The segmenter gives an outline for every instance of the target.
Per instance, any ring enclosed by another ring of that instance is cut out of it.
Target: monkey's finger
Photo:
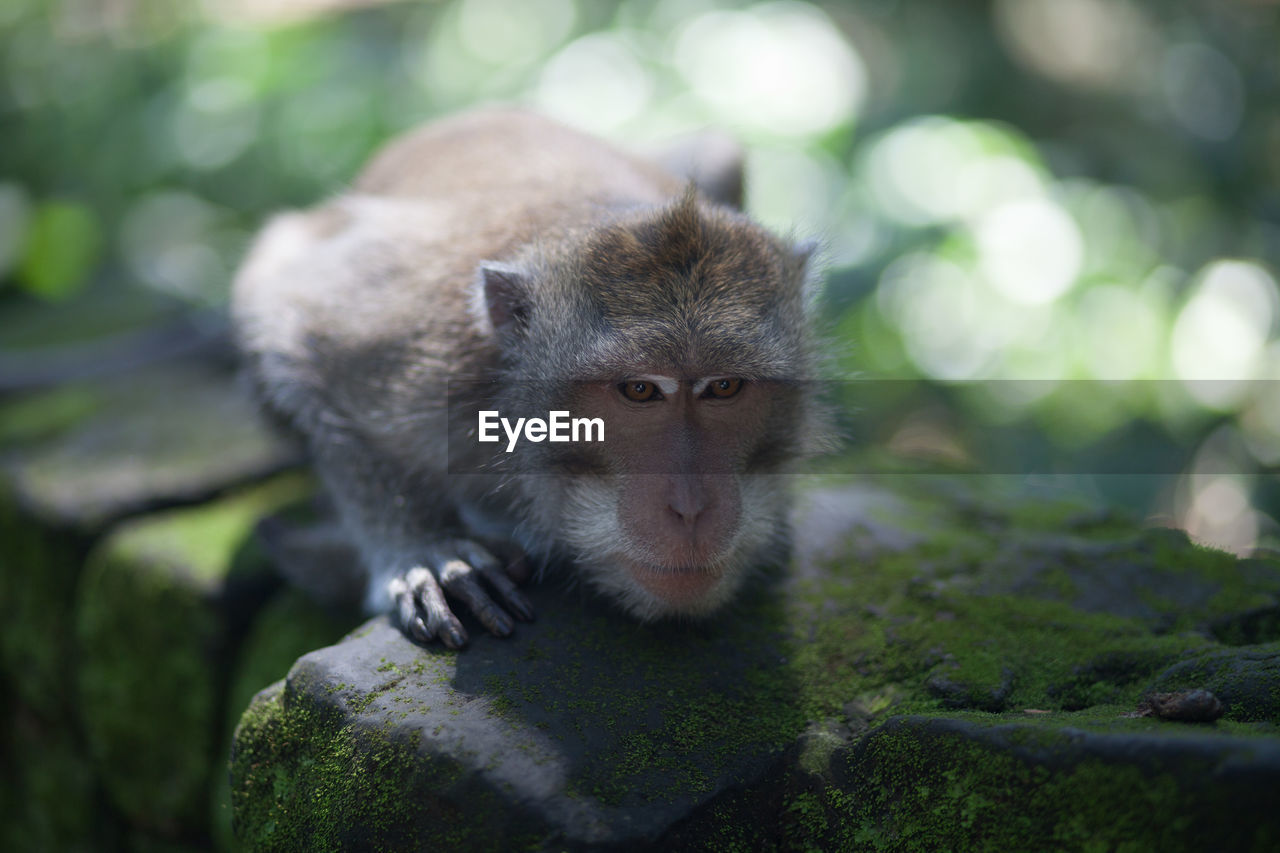
[[[511,617],[498,607],[483,589],[476,578],[477,571],[469,564],[459,559],[450,559],[440,567],[439,574],[440,585],[450,594],[463,601],[471,611],[490,632],[497,636],[503,637],[509,635],[515,626]]]
[[[531,604],[525,596],[519,592],[511,578],[505,573],[499,560],[481,546],[475,543],[463,540],[458,543],[458,550],[465,560],[478,570],[510,611],[521,621],[533,621],[534,612]]]
[[[533,561],[529,559],[523,548],[509,541],[483,540],[471,540],[486,549],[497,558],[498,562],[503,565],[505,573],[517,584],[523,584],[532,575],[534,567]]]
[[[533,572],[533,563],[522,550],[517,549],[513,555],[507,559],[504,568],[505,575],[517,584],[521,584],[527,581]]]
[[[411,603],[414,607],[414,619],[421,624],[421,629],[428,640],[437,637],[449,648],[457,649],[467,644],[468,637],[461,624],[449,609],[442,590],[434,575],[427,568],[417,567],[406,573],[405,580],[411,594]],[[398,598],[397,605],[403,620],[404,606]],[[406,623],[412,632],[416,624],[412,619]]]
[[[396,577],[388,584],[388,590],[393,599],[395,620],[398,626],[413,639],[425,645],[435,638],[429,633],[423,620],[419,614],[415,596],[404,577]]]

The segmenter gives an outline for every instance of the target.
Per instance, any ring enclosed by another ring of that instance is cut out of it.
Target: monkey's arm
[[[452,649],[467,643],[467,633],[451,609],[449,598],[466,606],[491,633],[505,637],[514,628],[510,613],[524,622],[533,619],[533,608],[506,573],[503,562],[482,544],[449,529],[453,509],[442,500],[439,485],[416,478],[401,465],[381,456],[357,436],[347,435],[317,455],[317,467],[337,505],[344,524],[368,572],[364,606],[372,613],[390,609],[400,628],[423,643],[437,638]]]
[[[421,641],[437,638],[454,647],[467,638],[446,597],[471,609],[486,627],[498,635],[511,632],[511,615],[528,619],[532,612],[489,549],[459,536],[454,493],[439,459],[440,448],[405,450],[406,437],[434,436],[446,415],[432,404],[442,398],[443,374],[433,366],[448,359],[428,359],[426,374],[405,375],[414,365],[412,341],[424,338],[449,343],[448,329],[421,331],[422,323],[450,314],[448,294],[438,297],[425,292],[414,277],[434,275],[433,255],[411,241],[439,230],[440,222],[427,205],[343,199],[310,212],[280,215],[264,231],[235,282],[237,330],[250,374],[264,404],[303,435],[365,574],[364,605],[371,613],[391,609],[405,631]],[[298,561],[293,575],[323,574],[333,561]],[[340,579],[311,577],[299,584],[307,589],[347,587]]]

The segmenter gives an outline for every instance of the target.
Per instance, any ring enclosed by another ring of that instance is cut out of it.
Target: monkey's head
[[[526,444],[521,470],[543,472],[515,477],[524,496],[527,538],[572,554],[583,577],[641,619],[710,613],[733,597],[749,569],[785,539],[788,496],[779,476],[791,461],[811,450],[821,432],[810,388],[813,356],[805,250],[797,250],[730,209],[707,204],[691,192],[662,210],[627,215],[526,253],[505,264],[482,264],[478,291],[504,367],[498,406],[544,417],[549,409],[565,409],[575,418],[598,418],[604,423],[604,441]]]

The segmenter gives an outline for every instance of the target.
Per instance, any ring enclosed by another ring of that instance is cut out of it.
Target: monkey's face
[[[784,492],[764,472],[771,429],[788,395],[774,383],[754,382],[731,376],[680,378],[647,371],[623,380],[581,384],[574,410],[604,420],[604,443],[575,448],[573,465],[580,473],[564,481],[564,516],[560,526],[586,580],[621,601],[635,615],[644,619],[667,615],[701,615],[719,608],[740,587],[745,570],[778,533],[785,506]]]
[[[598,444],[538,445],[513,469],[558,472],[548,490],[545,477],[525,478],[526,526],[573,553],[583,578],[616,598],[638,618],[709,613],[728,601],[765,548],[785,533],[786,493],[770,475],[798,456],[806,434],[807,394],[801,386],[810,373],[808,320],[804,286],[807,253],[784,244],[736,213],[704,205],[691,192],[665,209],[643,211],[593,230],[571,250],[514,265],[486,264],[479,275],[481,299],[510,378],[521,380],[510,394],[531,390],[541,381],[574,385],[569,399],[554,398],[555,408],[604,423],[604,440]],[[548,410],[548,397],[525,392],[524,411]]]

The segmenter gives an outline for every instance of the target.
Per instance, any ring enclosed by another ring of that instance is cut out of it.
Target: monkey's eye
[[[618,387],[621,393],[628,399],[635,402],[649,402],[664,399],[658,387],[652,382],[641,380],[633,380],[621,383]]]
[[[710,382],[707,387],[704,396],[721,399],[726,399],[734,396],[740,391],[743,384],[743,380],[739,378],[722,378]]]

